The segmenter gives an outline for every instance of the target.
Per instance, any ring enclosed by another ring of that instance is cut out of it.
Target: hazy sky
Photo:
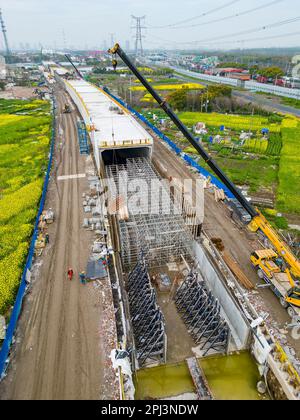
[[[141,16],[146,15],[146,26],[144,43],[146,47],[153,48],[162,46],[170,48],[175,47],[186,48],[194,46],[200,46],[214,48],[286,46],[300,46],[300,21],[252,33],[227,36],[254,29],[281,21],[300,17],[300,0],[281,0],[269,7],[241,16],[217,22],[211,22],[255,8],[272,2],[272,0],[238,0],[234,1],[226,0],[72,0],[0,0],[0,5],[2,9],[7,28],[9,41],[12,48],[18,48],[22,44],[28,43],[32,46],[38,46],[40,42],[45,47],[56,47],[60,48],[72,46],[79,48],[93,48],[102,49],[104,40],[111,44],[111,32],[115,34],[115,38],[124,46],[128,39],[132,45],[135,30],[131,29],[132,23],[131,15]],[[180,21],[191,19],[196,16],[201,16],[183,24],[183,28],[170,27],[156,28],[150,27],[172,25]],[[271,38],[272,36],[294,34],[280,38]],[[200,41],[196,44],[184,44],[192,41]],[[219,7],[223,7],[219,12],[213,10]],[[3,45],[3,40],[1,35],[1,45]],[[199,25],[194,28],[190,25]],[[223,8],[228,3],[232,4]],[[233,42],[245,40],[239,43]]]

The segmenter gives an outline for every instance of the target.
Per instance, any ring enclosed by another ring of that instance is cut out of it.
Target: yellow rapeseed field
[[[155,90],[161,91],[169,91],[181,89],[197,90],[201,90],[205,87],[197,83],[184,83],[182,84],[167,84],[155,85],[153,86]],[[145,87],[143,86],[134,86],[130,89],[133,91],[146,91]]]
[[[0,314],[5,314],[8,308],[14,303],[15,295],[19,286],[32,232],[44,181],[46,163],[48,158],[51,126],[50,103],[42,101],[36,101],[0,100],[0,189],[1,193],[0,200]],[[22,110],[27,115],[15,115]]]

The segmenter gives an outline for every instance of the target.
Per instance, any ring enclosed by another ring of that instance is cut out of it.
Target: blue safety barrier
[[[199,165],[196,161],[186,154],[171,140],[165,135],[156,127],[152,124],[141,114],[135,110],[127,104],[122,100],[111,93],[108,88],[105,87],[103,90],[124,107],[127,109],[144,123],[159,137],[168,144],[173,151],[192,167],[196,169],[200,174],[206,177],[210,177],[211,183],[220,189],[224,190],[224,192],[229,199],[233,199],[234,197],[233,193],[216,177],[214,176],[204,168]]]
[[[34,229],[26,262],[22,275],[21,281],[16,298],[7,329],[5,338],[0,351],[0,379],[3,378],[8,364],[8,360],[10,349],[17,324],[22,307],[23,300],[26,290],[27,284],[26,279],[27,273],[31,268],[35,249],[35,245],[38,235],[38,228],[39,220],[44,208],[49,181],[53,159],[55,140],[56,127],[55,114],[55,103],[53,100],[52,106],[53,116],[52,133],[48,165],[45,178],[40,202],[37,216],[35,222]]]
[[[83,155],[89,155],[90,151],[88,140],[88,135],[86,127],[84,121],[78,121],[77,123],[78,137],[80,154]]]

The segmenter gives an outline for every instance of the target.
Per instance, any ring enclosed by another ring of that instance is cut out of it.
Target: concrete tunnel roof
[[[68,82],[83,102],[91,119],[91,123],[95,126],[95,134],[94,139],[100,148],[105,147],[115,147],[119,145],[122,147],[123,142],[130,142],[135,145],[148,143],[149,145],[153,145],[153,138],[135,119],[129,112],[115,101],[101,89],[96,87],[85,81],[81,80],[70,80]],[[104,146],[105,142],[108,144]]]

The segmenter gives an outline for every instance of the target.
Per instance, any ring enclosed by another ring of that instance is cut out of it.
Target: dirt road
[[[250,255],[255,249],[259,249],[264,246],[259,242],[257,235],[253,235],[245,229],[240,229],[232,220],[226,207],[223,203],[215,203],[214,195],[205,190],[205,202],[204,211],[205,215],[204,219],[203,228],[206,234],[211,238],[222,238],[225,248],[235,259],[240,265],[245,273],[255,286],[259,281],[256,273],[252,268],[250,262]],[[178,157],[171,151],[167,147],[161,140],[156,139],[153,156],[153,160],[159,162],[168,170],[167,174],[178,179],[195,179],[199,176],[192,172],[188,166]],[[257,293],[264,303],[260,311],[269,313],[271,318],[279,329],[284,329],[284,325],[291,321],[285,309],[282,308],[276,296],[269,289],[260,289]],[[300,355],[300,342],[293,340],[291,336],[287,336],[288,342],[297,352],[298,358]]]
[[[87,178],[60,180],[56,178],[62,175],[86,174],[88,158],[79,155],[76,125],[76,112],[65,115],[61,113],[62,107],[68,100],[63,92],[58,92],[58,137],[56,147],[55,161],[46,206],[54,208],[56,215],[56,222],[49,228],[50,244],[36,268],[36,273],[30,294],[26,299],[17,334],[17,342],[9,369],[7,378],[0,384],[0,399],[90,399],[113,398],[114,389],[104,389],[105,365],[109,364],[104,348],[101,319],[103,318],[104,306],[100,290],[92,283],[85,286],[80,284],[78,275],[86,266],[92,239],[91,232],[84,231],[81,227],[83,218],[82,207],[82,193],[88,189]],[[67,278],[67,267],[72,267],[75,275],[71,283]]]

